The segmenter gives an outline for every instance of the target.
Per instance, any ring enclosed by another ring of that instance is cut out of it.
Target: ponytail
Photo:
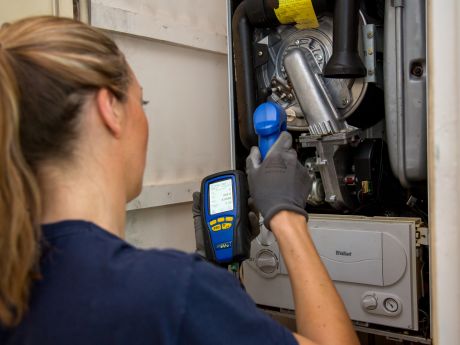
[[[124,56],[112,40],[96,29],[82,23],[68,19],[49,16],[43,16],[23,19],[0,28],[0,325],[11,327],[17,325],[24,316],[28,306],[31,283],[39,275],[40,239],[40,195],[35,173],[43,162],[57,160],[61,162],[72,158],[75,140],[78,136],[78,125],[82,107],[86,103],[88,94],[103,88],[109,89],[118,100],[125,101],[130,78],[129,69]]]
[[[27,308],[30,284],[36,270],[39,254],[39,240],[40,234],[39,227],[40,203],[39,192],[35,178],[22,153],[19,135],[19,91],[15,76],[8,60],[8,54],[0,45],[0,206],[0,324],[7,326],[14,326],[20,321]]]

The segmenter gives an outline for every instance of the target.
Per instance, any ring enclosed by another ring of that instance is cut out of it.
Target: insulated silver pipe
[[[404,81],[405,77],[404,64],[404,50],[403,19],[404,1],[400,0],[394,2],[395,10],[395,30],[396,64],[396,113],[398,123],[398,127],[402,130],[404,129],[404,113],[405,109],[404,100]],[[397,147],[399,159],[399,163],[406,161],[405,152],[405,144],[402,137],[398,132],[397,141]],[[398,167],[399,177],[400,181],[404,181],[404,185],[409,186],[406,176],[404,167]]]
[[[286,71],[294,89],[297,99],[309,125],[310,133],[316,135],[326,135],[336,133],[347,128],[347,124],[339,120],[337,110],[333,104],[321,76],[321,71],[317,65],[310,51],[294,48],[285,57],[284,64]]]

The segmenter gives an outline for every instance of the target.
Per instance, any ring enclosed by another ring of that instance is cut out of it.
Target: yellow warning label
[[[312,3],[312,0],[279,0],[279,7],[275,9],[275,13],[280,23],[282,24],[297,23],[296,27],[300,29],[317,28],[319,25]]]

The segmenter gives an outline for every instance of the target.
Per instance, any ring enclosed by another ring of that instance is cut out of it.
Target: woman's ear
[[[108,89],[104,88],[98,90],[96,94],[96,103],[98,112],[101,119],[104,124],[107,128],[116,138],[120,138],[121,134],[121,122],[119,101],[116,98]]]

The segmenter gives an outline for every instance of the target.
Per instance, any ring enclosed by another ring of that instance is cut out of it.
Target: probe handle
[[[286,131],[286,112],[281,106],[273,102],[266,102],[258,106],[255,110],[253,120],[255,132],[258,136],[259,149],[261,154],[263,160],[271,147],[276,142],[282,131]]]

